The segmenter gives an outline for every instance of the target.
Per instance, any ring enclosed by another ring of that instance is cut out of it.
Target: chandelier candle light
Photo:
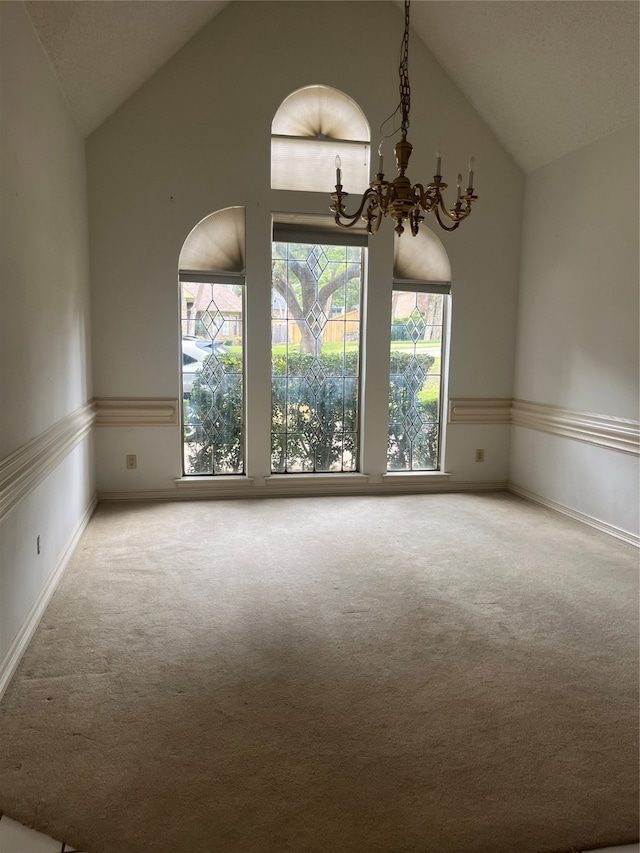
[[[340,156],[336,156],[336,181],[335,192],[331,196],[333,203],[330,208],[338,225],[347,228],[356,225],[361,218],[366,224],[367,234],[377,234],[383,216],[390,216],[396,223],[395,230],[398,235],[403,234],[406,224],[410,226],[412,235],[416,236],[425,214],[434,213],[439,224],[446,232],[458,229],[459,223],[470,215],[473,202],[477,199],[473,187],[475,158],[471,157],[466,191],[462,192],[462,174],[457,175],[457,198],[454,207],[450,209],[446,207],[442,194],[448,185],[442,181],[440,147],[436,152],[436,168],[433,180],[426,188],[421,184],[413,185],[405,174],[413,147],[407,139],[410,105],[410,91],[408,71],[409,12],[410,0],[405,0],[405,27],[402,45],[402,59],[399,66],[400,84],[401,138],[394,147],[398,174],[391,182],[384,180],[382,142],[378,149],[378,164],[376,177],[365,192],[356,213],[348,214],[345,209],[345,202],[349,194],[343,191]]]

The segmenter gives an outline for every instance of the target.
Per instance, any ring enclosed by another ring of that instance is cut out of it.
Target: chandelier
[[[364,194],[357,210],[352,214],[346,213],[345,202],[350,194],[343,191],[341,180],[341,159],[336,155],[336,181],[335,192],[330,196],[333,202],[330,208],[338,225],[347,228],[356,225],[361,218],[366,224],[367,234],[377,234],[383,216],[390,216],[395,222],[395,232],[401,236],[407,224],[415,237],[425,214],[434,213],[439,224],[446,232],[458,229],[459,223],[470,215],[473,202],[478,198],[473,191],[474,169],[474,157],[469,161],[469,172],[466,191],[462,192],[462,174],[457,175],[457,199],[453,208],[447,208],[442,194],[448,185],[442,181],[440,149],[436,151],[436,172],[432,182],[425,187],[421,184],[413,185],[405,174],[413,147],[406,137],[409,125],[410,93],[408,69],[409,15],[410,0],[405,0],[405,27],[401,50],[402,57],[399,68],[400,84],[400,103],[397,111],[401,111],[402,118],[400,130],[401,138],[394,147],[398,174],[391,182],[384,179],[383,166],[382,142],[378,149],[378,166],[376,176]]]

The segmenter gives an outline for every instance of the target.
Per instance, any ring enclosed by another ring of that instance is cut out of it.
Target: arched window
[[[245,234],[245,207],[230,207],[212,213],[199,222],[188,235],[181,250],[178,263],[180,275],[190,272],[223,272],[227,274],[244,275]]]
[[[391,340],[388,456],[387,463],[389,471],[436,470],[440,469],[446,347],[445,341],[451,274],[450,262],[442,244],[434,233],[422,225],[419,234],[411,239],[395,237]]]
[[[445,284],[450,285],[451,279],[451,268],[449,259],[443,246],[437,235],[423,224],[415,237],[402,239],[395,235],[394,240],[394,280],[405,280]]]
[[[328,86],[312,85],[295,91],[282,102],[273,119],[271,142],[271,189],[317,192],[330,192],[335,184],[335,157],[339,154],[345,183],[353,192],[363,192],[369,185],[370,128],[363,112],[353,100],[343,93]]]
[[[183,410],[183,469],[185,475],[222,474],[244,474],[244,300],[245,208],[233,207],[212,213],[195,226],[185,241],[179,256],[180,304]]]

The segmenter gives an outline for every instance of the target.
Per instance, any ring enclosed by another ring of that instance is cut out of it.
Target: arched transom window
[[[370,129],[364,114],[356,102],[342,92],[324,85],[311,85],[295,91],[282,102],[273,119],[271,141],[271,189],[317,192],[331,192],[335,182],[335,157],[339,154],[345,183],[355,192],[363,192],[369,184]]]

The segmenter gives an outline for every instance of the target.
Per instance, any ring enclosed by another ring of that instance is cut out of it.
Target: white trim
[[[515,399],[481,398],[450,399],[448,410],[448,424],[505,424],[538,430],[632,455],[640,455],[640,422],[606,415],[575,411],[567,408]]]
[[[387,488],[393,489],[400,488],[409,492],[429,490],[434,486],[439,486],[449,483],[451,475],[449,473],[438,471],[429,472],[411,471],[389,471],[381,475],[383,484]]]
[[[352,495],[376,495],[480,491],[506,491],[507,481],[451,481],[448,474],[437,472],[421,475],[408,472],[383,475],[381,482],[372,483],[367,475],[360,474],[336,475],[275,475],[265,478],[265,486],[256,486],[252,478],[185,478],[175,481],[177,488],[98,492],[99,501],[171,501],[204,499],[208,500],[277,497],[306,497]]]
[[[175,398],[114,398],[105,397],[93,399],[96,415],[95,426],[100,427],[136,427],[159,426],[178,426],[180,422],[180,415],[179,400]]]
[[[59,557],[31,608],[28,615],[10,646],[0,665],[0,699],[1,699],[31,640],[46,609],[54,593],[80,538],[84,532],[95,509],[98,501],[95,494],[86,510],[77,523]]]
[[[190,500],[200,497],[209,497],[208,495],[182,494],[175,489],[148,489],[113,491],[98,491],[98,502],[104,502],[155,501],[176,501],[185,499]]]
[[[240,497],[245,495],[253,489],[255,479],[240,475],[231,475],[227,476],[203,476],[183,477],[175,480],[175,486],[180,495],[173,494],[173,499],[186,497],[191,498],[211,498]]]
[[[512,400],[499,398],[459,398],[449,400],[448,413],[448,424],[510,424]]]
[[[603,415],[574,411],[566,408],[520,400],[512,400],[511,419],[513,425],[547,432],[605,448],[635,455],[640,455],[640,424],[635,421]]]
[[[447,484],[443,484],[428,491],[436,491],[456,493],[461,492],[507,491],[507,481],[452,481]]]
[[[39,485],[73,448],[81,442],[90,431],[95,421],[94,405],[90,401],[72,413],[59,420],[49,428],[0,462],[0,520],[28,494]]]
[[[324,493],[327,489],[332,490],[337,486],[348,488],[353,485],[358,489],[368,486],[370,481],[368,475],[359,472],[347,473],[337,473],[297,474],[272,474],[264,479],[268,490],[293,492],[299,495],[306,492],[317,493]]]
[[[578,511],[536,493],[513,482],[509,482],[508,491],[529,501],[541,505],[586,525],[623,541],[640,549],[640,536],[607,523],[587,514]]]

